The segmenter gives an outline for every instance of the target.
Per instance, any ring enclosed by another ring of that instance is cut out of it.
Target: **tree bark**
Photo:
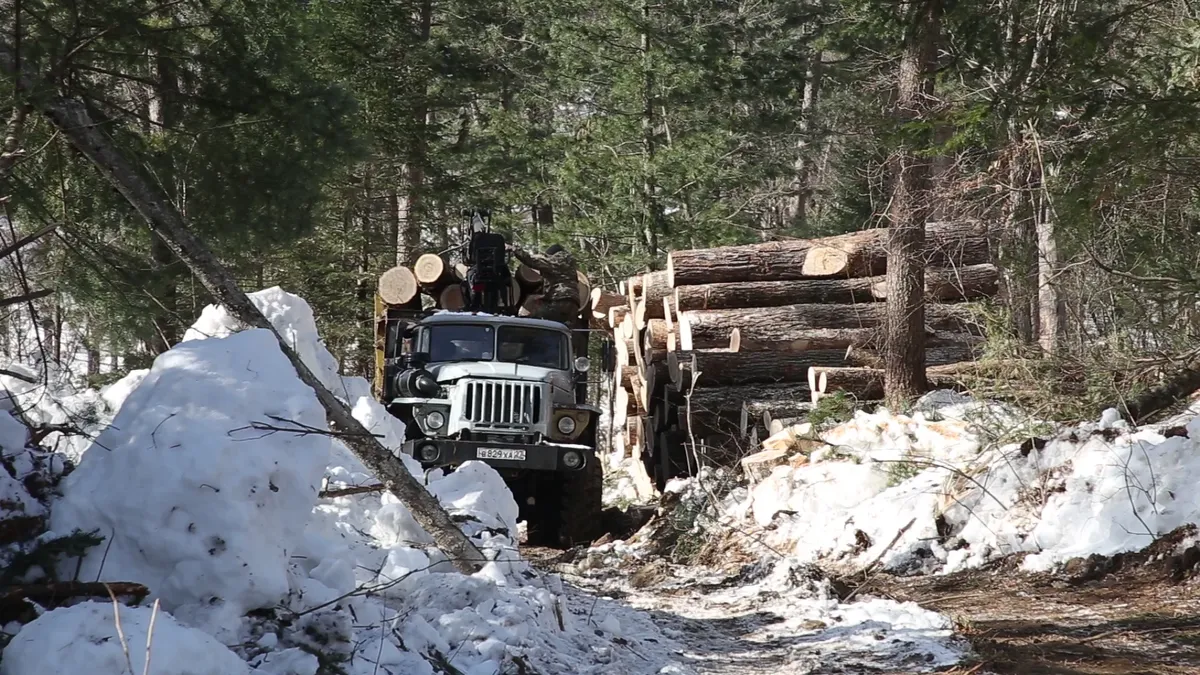
[[[776,281],[732,282],[682,286],[673,289],[678,312],[711,309],[730,309],[779,306],[803,303],[845,303],[872,302],[876,300],[872,289],[879,278],[861,279],[805,279]]]
[[[672,287],[725,282],[785,280],[804,278],[801,272],[805,256],[811,245],[810,240],[789,240],[783,241],[704,249],[680,250],[669,253],[667,261],[668,282]]]
[[[151,310],[152,336],[147,345],[150,355],[156,355],[166,351],[179,341],[181,326],[178,287],[181,277],[178,260],[168,244],[156,233],[151,233],[150,254],[154,282],[149,290],[154,302]],[[152,135],[162,135],[176,128],[182,116],[182,99],[179,86],[179,78],[172,56],[154,52],[154,98],[150,118],[157,124],[149,129]],[[160,183],[168,200],[177,204],[177,189],[173,158],[163,155],[164,166],[159,167]]]
[[[925,268],[925,297],[927,302],[955,302],[981,299],[994,296],[999,292],[999,271],[993,264],[980,264],[957,268]],[[887,299],[887,288],[886,279],[879,279],[873,286],[873,294],[876,299],[883,300]]]
[[[668,283],[675,288],[691,285],[752,281],[781,281],[813,278],[814,274],[805,272],[805,265],[810,249],[819,248],[831,251],[856,250],[855,256],[866,261],[855,263],[858,267],[874,268],[877,275],[885,271],[888,228],[878,228],[841,235],[812,239],[798,239],[713,248],[672,251],[667,260]],[[958,266],[987,262],[988,243],[986,227],[978,222],[927,222],[926,227],[930,241],[935,243],[925,262],[932,266]],[[837,272],[820,274],[815,276],[847,276]]]
[[[376,440],[351,413],[347,405],[324,387],[299,356],[237,285],[233,278],[207,247],[191,232],[183,218],[163,193],[144,178],[90,119],[83,104],[71,98],[51,96],[39,101],[51,123],[87,158],[187,265],[219,302],[247,326],[270,331],[304,383],[312,389],[325,410],[330,428],[340,433],[343,441],[351,450],[411,512],[414,518],[430,535],[456,568],[466,573],[473,573],[486,562],[481,552],[456,525],[441,505],[408,471],[398,458]],[[19,76],[25,90],[32,90],[27,77],[16,71],[12,50],[6,42],[0,41],[0,66],[7,74]]]
[[[886,375],[884,369],[861,367],[814,367],[814,374],[817,385],[816,393],[821,396],[837,392],[846,392],[861,400],[878,400],[885,395],[884,387]],[[931,372],[924,378],[925,386],[918,394],[937,388],[962,389],[963,387],[955,377]]]
[[[823,50],[813,50],[809,55],[802,97],[794,171],[793,183],[786,214],[787,221],[794,230],[802,230],[807,223],[808,211],[808,202],[812,194],[812,162],[810,156],[810,144],[811,123],[816,104],[819,98],[823,75]]]
[[[924,148],[904,147],[899,151],[895,166],[895,188],[889,213],[890,226],[887,238],[887,316],[885,401],[893,409],[898,409],[926,388],[924,337],[925,315],[924,286],[926,226],[932,198],[929,160],[918,153]],[[920,0],[909,5],[904,50],[900,63],[898,92],[894,112],[897,122],[902,125],[925,120],[931,103],[942,4],[942,0]]]
[[[1040,193],[1035,201],[1037,208],[1036,232],[1038,251],[1038,341],[1041,348],[1046,354],[1053,355],[1057,354],[1066,323],[1066,309],[1060,290],[1058,276],[1060,264],[1055,233],[1055,226],[1052,213],[1045,202],[1047,198],[1044,193]],[[1041,191],[1044,178],[1039,167],[1037,185],[1037,190]]]
[[[883,357],[875,350],[863,348],[833,348],[792,352],[770,351],[746,351],[700,350],[671,352],[668,356],[668,367],[679,372],[672,374],[672,381],[681,381],[685,365],[689,373],[701,373],[696,380],[696,388],[704,388],[756,384],[805,383],[811,366],[883,368]],[[952,364],[970,360],[976,356],[976,350],[966,343],[952,343],[947,345],[927,347],[926,360],[930,365]]]
[[[406,177],[405,214],[402,240],[403,248],[396,251],[396,265],[408,266],[414,264],[421,246],[421,235],[426,226],[429,207],[426,202],[429,138],[430,132],[429,85],[430,73],[426,71],[424,65],[418,65],[422,70],[417,77],[418,82],[412,94],[416,99],[412,112],[413,135],[409,142],[409,149],[406,159]],[[433,19],[433,0],[420,0],[414,20],[417,27],[419,43],[424,47],[430,44]]]
[[[680,313],[678,319],[680,347],[685,350],[728,347],[733,329],[740,329],[740,349],[751,351],[797,351],[816,348],[812,341],[827,340],[834,335],[814,331],[882,328],[890,303],[866,303],[857,305],[799,304],[778,307],[689,311]],[[925,328],[934,331],[961,333],[978,333],[979,329],[972,324],[969,304],[930,305]]]
[[[642,275],[641,294],[635,315],[635,328],[641,330],[645,328],[647,320],[665,318],[663,299],[671,294],[673,290],[666,271],[654,271]]]
[[[674,289],[675,301],[679,311],[779,306],[804,303],[858,303],[886,299],[886,278],[881,276],[853,279],[806,279],[779,281],[737,282],[682,286]],[[929,301],[948,302],[979,299],[994,296],[998,291],[999,272],[994,265],[980,264],[957,268],[927,268],[926,273],[926,296]]]
[[[825,239],[822,244],[816,244],[808,251],[802,270],[805,276],[849,278],[879,275],[886,273],[888,262],[888,247],[892,229],[876,228]],[[991,259],[986,226],[979,222],[950,223],[930,223],[922,228],[926,236],[925,247],[918,261],[924,266],[955,268],[986,263]],[[928,207],[920,215],[927,218]]]

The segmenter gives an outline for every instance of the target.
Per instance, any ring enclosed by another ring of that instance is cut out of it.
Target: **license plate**
[[[524,461],[526,458],[526,450],[522,449],[481,448],[478,448],[476,454],[478,459],[491,459],[517,461]]]

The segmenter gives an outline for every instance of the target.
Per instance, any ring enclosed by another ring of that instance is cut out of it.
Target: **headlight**
[[[573,417],[566,415],[562,415],[557,422],[557,429],[564,434],[570,434],[576,429],[576,423]]]
[[[563,465],[570,469],[576,469],[582,464],[583,458],[581,454],[573,450],[564,452],[562,459]]]
[[[419,459],[424,462],[432,462],[438,459],[440,451],[437,445],[430,443],[419,446],[418,452]]]
[[[426,416],[425,421],[429,429],[436,430],[442,428],[445,423],[445,415],[441,412],[436,410],[431,412]]]

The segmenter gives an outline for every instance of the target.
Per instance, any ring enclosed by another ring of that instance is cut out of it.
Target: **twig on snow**
[[[380,492],[386,490],[386,486],[382,484],[373,484],[371,485],[364,485],[320,491],[318,495],[319,498],[334,498],[374,492]]]
[[[847,595],[841,602],[848,602],[863,588],[870,583],[874,576],[872,572],[882,559],[888,553],[915,522],[916,518],[914,517],[898,531],[894,537],[884,549],[878,554],[876,558],[863,569],[862,574],[866,577],[864,581]]]
[[[125,658],[128,670],[131,675],[136,675],[132,665],[128,643],[125,637],[119,614],[119,608],[120,604],[108,583],[103,585],[108,592],[113,604],[114,618],[115,627]]]

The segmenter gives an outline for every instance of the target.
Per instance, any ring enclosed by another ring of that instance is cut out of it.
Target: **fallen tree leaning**
[[[190,269],[219,302],[246,325],[270,331],[304,383],[312,388],[325,411],[330,427],[341,434],[341,439],[351,450],[411,512],[414,518],[460,571],[470,574],[487,562],[482,553],[455,524],[442,506],[408,471],[400,460],[374,438],[352,414],[348,407],[321,383],[261,312],[238,286],[232,276],[201,241],[192,233],[184,219],[158,187],[143,177],[90,118],[83,103],[71,97],[50,95],[31,102],[39,106],[50,121],[100,172],[144,219],[150,227]],[[18,72],[14,51],[6,41],[0,41],[0,69],[18,79],[20,92],[33,92],[37,90],[27,73]]]

